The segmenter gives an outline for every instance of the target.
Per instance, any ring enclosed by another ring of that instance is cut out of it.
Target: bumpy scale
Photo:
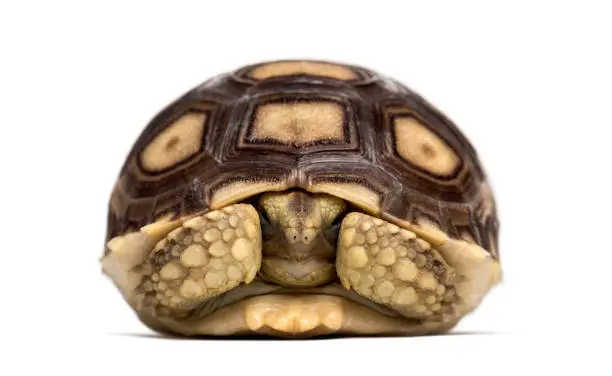
[[[251,205],[238,204],[184,221],[181,226],[173,230],[158,242],[142,263],[131,268],[130,272],[140,276],[140,282],[133,292],[130,298],[135,300],[142,311],[157,316],[184,316],[205,300],[218,296],[242,283],[250,283],[255,277],[261,265],[261,236],[258,214]]]
[[[456,276],[455,272],[429,243],[419,238],[414,233],[382,220],[359,213],[351,213],[344,220],[339,239],[337,265],[338,274],[344,286],[378,303],[383,304],[410,318],[424,318],[452,311],[456,297],[454,285]]]

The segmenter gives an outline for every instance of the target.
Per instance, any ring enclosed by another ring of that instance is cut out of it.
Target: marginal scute
[[[407,240],[415,238],[416,236],[432,245],[437,246],[444,244],[449,239],[448,235],[439,228],[436,224],[425,218],[418,218],[418,224],[391,216],[386,216],[388,220],[389,220],[408,230],[401,230],[399,233],[403,238]]]
[[[441,244],[448,239],[448,235],[443,231],[440,228],[437,224],[432,221],[428,219],[423,217],[418,219],[418,227],[412,227],[411,230],[416,233],[424,240],[431,243],[436,244]]]
[[[257,181],[246,179],[231,182],[215,189],[210,200],[210,206],[215,209],[220,209],[230,204],[238,202],[241,200],[263,192],[276,191],[281,191],[288,188],[285,182],[277,181]]]
[[[415,118],[407,116],[403,116],[393,118],[393,130],[396,150],[400,157],[412,164],[434,175],[441,176],[448,176],[453,174],[461,163],[460,158],[455,151],[442,140],[441,138]]]
[[[248,76],[253,79],[260,80],[277,77],[302,74],[303,75],[319,76],[343,80],[354,80],[358,78],[355,72],[351,69],[345,66],[333,63],[310,61],[277,61],[259,65],[249,72]]]
[[[346,138],[344,126],[346,114],[343,106],[336,102],[313,99],[308,101],[287,101],[265,103],[256,107],[249,137],[249,141],[260,141],[273,140],[279,143],[295,146],[311,144],[322,141],[342,141]]]
[[[372,213],[380,213],[380,197],[378,193],[363,185],[358,183],[326,182],[316,182],[309,187],[309,191],[316,193],[324,193],[341,198],[362,208]]]
[[[203,112],[190,112],[180,117],[154,138],[140,154],[140,164],[147,172],[159,172],[170,168],[188,159],[200,151],[202,145],[204,132],[207,118],[207,114]]]
[[[487,235],[489,240],[490,248],[489,250],[493,256],[494,255],[497,258],[499,258],[499,254],[497,248],[497,240],[496,235],[494,231],[490,231]]]
[[[495,214],[495,201],[492,190],[490,186],[487,182],[483,182],[479,193],[481,202],[481,211],[480,215],[484,218],[488,217]]]
[[[160,240],[167,234],[171,231],[181,226],[185,218],[173,219],[173,214],[168,214],[159,218],[154,222],[150,224],[143,226],[139,231],[145,233],[154,243]]]

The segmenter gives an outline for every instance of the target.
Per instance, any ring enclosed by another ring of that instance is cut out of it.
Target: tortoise
[[[187,92],[154,116],[130,150],[111,194],[105,252],[100,260],[103,269],[144,324],[156,332],[184,336],[208,336],[257,335],[285,337],[384,335],[428,335],[449,331],[465,316],[475,310],[492,287],[502,280],[497,242],[499,225],[494,196],[474,148],[453,122],[404,84],[364,67],[325,60],[280,60],[258,62],[212,78]]]

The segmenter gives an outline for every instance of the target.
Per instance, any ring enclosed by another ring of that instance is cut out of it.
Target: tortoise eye
[[[325,236],[329,243],[335,247],[338,239],[341,226],[344,219],[344,215],[338,215],[334,220],[330,227],[326,230],[325,235]]]
[[[395,148],[400,157],[412,164],[434,175],[441,176],[447,176],[453,174],[460,164],[460,158],[452,148],[443,140],[437,135],[431,131],[416,119],[412,117],[404,116],[406,117],[398,117],[393,120],[393,129],[395,141]]]
[[[273,225],[272,224],[265,210],[261,209],[259,211],[261,229],[262,233],[263,240],[266,241],[270,239],[275,235],[277,231],[275,226]]]
[[[202,112],[191,112],[182,116],[155,137],[146,147],[140,155],[140,162],[142,167],[149,172],[159,172],[171,168],[196,154],[202,148],[203,137],[207,114]]]

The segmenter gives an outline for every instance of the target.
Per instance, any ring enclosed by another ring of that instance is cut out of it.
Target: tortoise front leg
[[[138,264],[129,267],[125,274],[130,275],[133,280],[130,285],[121,287],[128,301],[141,317],[147,316],[166,322],[165,318],[178,319],[186,317],[203,302],[236,287],[241,283],[249,283],[254,279],[261,264],[261,234],[258,214],[251,205],[238,204],[187,220],[170,232],[154,246]],[[104,258],[112,258],[114,253],[120,254],[121,250],[117,249]],[[131,250],[137,254],[142,251]]]
[[[435,247],[414,233],[382,220],[360,213],[349,213],[342,224],[338,243],[336,267],[339,278],[345,288],[354,290],[361,295],[390,308],[409,319],[417,319],[422,322],[420,329],[425,332],[442,332],[454,326],[462,316],[473,309],[488,290],[491,285],[494,268],[490,257],[484,250],[461,241],[448,240],[441,247]],[[456,245],[465,243],[465,247],[461,249]]]

